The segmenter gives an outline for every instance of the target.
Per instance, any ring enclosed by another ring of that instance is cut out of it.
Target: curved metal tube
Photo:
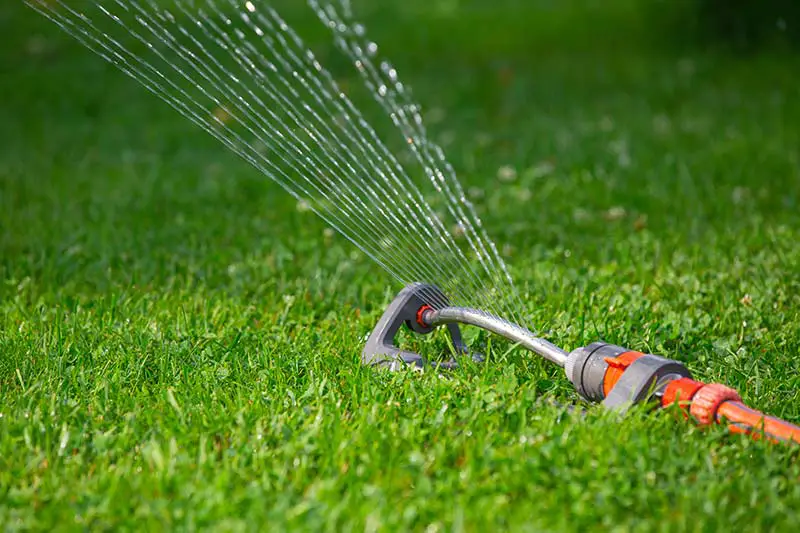
[[[431,309],[424,312],[421,318],[423,322],[431,326],[453,323],[458,323],[476,326],[496,334],[521,345],[548,360],[564,368],[568,356],[568,352],[543,339],[536,337],[531,331],[491,314],[479,310],[462,307],[447,307],[437,310]]]

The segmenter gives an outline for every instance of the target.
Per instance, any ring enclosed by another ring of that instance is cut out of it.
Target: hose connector
[[[566,374],[581,396],[590,402],[602,402],[606,408],[624,412],[633,404],[644,402],[662,393],[667,384],[682,377],[692,377],[687,368],[680,362],[654,355],[634,351],[620,346],[600,342],[596,342],[584,347],[578,348],[569,354],[565,367]]]

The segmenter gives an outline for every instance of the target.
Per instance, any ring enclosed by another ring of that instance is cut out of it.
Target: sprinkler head
[[[424,335],[430,333],[437,327],[428,323],[426,319],[434,310],[434,303],[445,306],[448,301],[445,295],[436,286],[420,283],[414,283],[404,288],[395,298],[388,307],[370,335],[362,352],[362,361],[365,365],[382,367],[394,370],[410,367],[421,371],[425,366],[426,362],[420,354],[402,349],[395,345],[394,339],[403,324],[413,332]],[[452,344],[458,352],[466,354],[470,352],[463,342],[459,327],[455,324],[446,324]],[[446,361],[433,364],[439,368],[454,368],[458,365],[453,357]],[[483,356],[472,353],[473,361],[483,361]]]

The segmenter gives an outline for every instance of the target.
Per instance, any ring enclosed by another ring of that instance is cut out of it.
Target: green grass
[[[697,428],[666,413],[635,412],[622,421],[593,408],[582,418],[558,406],[578,401],[558,369],[492,338],[493,364],[464,368],[447,378],[374,372],[358,365],[361,343],[398,287],[342,239],[325,237],[323,223],[297,210],[282,192],[133,83],[23,7],[6,1],[0,9],[0,371],[0,522],[4,529],[427,530],[800,530],[799,451]],[[751,406],[800,422],[800,169],[800,87],[797,58],[676,55],[644,46],[642,31],[616,33],[572,4],[564,15],[499,2],[490,18],[454,15],[446,2],[431,2],[432,16],[415,4],[391,17],[369,14],[369,26],[423,104],[441,118],[430,125],[467,185],[485,191],[476,201],[490,233],[506,248],[532,323],[568,349],[600,339],[682,359],[698,377],[734,385]],[[518,169],[518,181],[497,186],[496,171],[507,164]],[[600,35],[629,35],[630,42],[589,37],[596,26]]]

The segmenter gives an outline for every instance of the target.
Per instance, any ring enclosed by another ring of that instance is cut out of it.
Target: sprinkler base
[[[447,297],[435,286],[421,283],[414,283],[404,288],[395,298],[388,307],[370,335],[362,352],[362,364],[386,368],[390,370],[398,370],[409,367],[421,371],[426,365],[426,361],[420,354],[402,349],[395,345],[395,336],[403,325],[418,334],[428,334],[434,330],[436,326],[429,326],[421,318],[421,310],[447,304]],[[471,356],[474,361],[483,363],[484,357],[479,354],[471,353],[463,342],[460,330],[457,324],[446,324],[453,346],[458,353]],[[458,366],[454,358],[444,361],[427,363],[438,368],[451,369]]]

